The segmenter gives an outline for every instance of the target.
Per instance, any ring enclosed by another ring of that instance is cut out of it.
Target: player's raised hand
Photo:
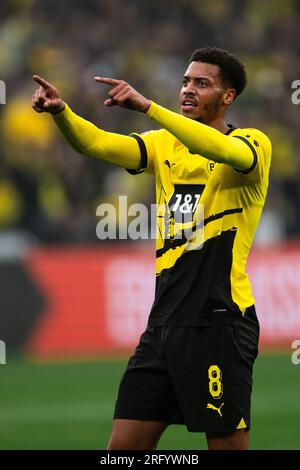
[[[41,86],[35,91],[35,92],[32,96],[32,106],[35,111],[39,113],[46,112],[53,114],[57,114],[65,108],[65,102],[60,98],[58,90],[51,84],[42,78],[37,75],[33,75],[33,80]]]
[[[100,77],[94,77],[97,82],[106,84],[112,87],[108,93],[109,99],[105,100],[104,104],[107,106],[112,106],[117,105],[125,108],[132,109],[146,113],[150,106],[151,102],[138,92],[131,86],[123,80],[118,80],[110,78]]]

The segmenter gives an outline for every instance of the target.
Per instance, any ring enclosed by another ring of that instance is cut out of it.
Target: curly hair
[[[207,47],[205,48],[196,49],[191,55],[189,63],[196,61],[217,65],[218,65],[220,69],[220,73],[223,83],[235,89],[237,97],[243,91],[245,87],[247,82],[247,78],[245,68],[239,59],[232,54],[225,50],[219,48],[213,47]]]

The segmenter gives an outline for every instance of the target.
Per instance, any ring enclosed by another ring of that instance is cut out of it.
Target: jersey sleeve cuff
[[[63,110],[56,114],[52,114],[53,117],[56,122],[59,122],[64,120],[69,117],[72,113],[72,111],[69,106],[65,102],[65,107]]]
[[[158,105],[154,102],[152,100],[149,108],[147,112],[146,111],[146,115],[150,118],[152,118],[155,113],[155,110],[156,112]]]

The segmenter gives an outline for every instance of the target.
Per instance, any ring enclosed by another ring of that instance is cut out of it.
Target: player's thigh
[[[252,367],[256,354],[257,332],[252,333],[240,329],[239,322],[224,319],[224,321],[208,327],[169,327],[166,336],[166,345],[165,349],[169,368],[180,408],[189,432],[224,433],[233,434],[237,429],[250,429],[250,419],[252,380]],[[236,441],[237,438],[229,437],[226,442]]]
[[[155,449],[160,437],[166,428],[168,424],[164,422],[156,421],[146,421],[122,419],[114,419],[112,433],[108,445],[108,450],[148,450]]]
[[[245,429],[239,429],[230,434],[226,433],[227,434],[222,434],[206,433],[206,437],[209,450],[249,450],[249,432]]]

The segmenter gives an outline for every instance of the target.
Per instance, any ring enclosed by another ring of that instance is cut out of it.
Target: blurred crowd
[[[103,202],[116,202],[120,194],[128,194],[129,201],[149,204],[154,201],[154,183],[150,176],[131,176],[121,169],[77,154],[63,139],[49,115],[35,113],[31,108],[31,96],[36,87],[31,77],[35,73],[54,83],[63,98],[74,111],[106,130],[125,134],[153,129],[153,124],[139,113],[102,106],[108,89],[93,81],[94,74],[125,79],[148,97],[175,111],[179,110],[178,95],[184,70],[191,52],[198,47],[215,46],[227,49],[235,54],[245,63],[248,73],[248,87],[242,96],[237,99],[230,112],[229,121],[236,126],[259,128],[271,138],[273,146],[273,162],[269,194],[256,242],[269,243],[300,236],[300,134],[298,130],[300,119],[300,107],[291,102],[292,82],[300,78],[300,2],[292,0],[213,0],[81,0],[60,2],[52,0],[0,0],[0,77],[6,84],[6,104],[0,105],[0,229],[2,234],[17,232],[26,234],[39,243],[96,242],[96,207]]]

